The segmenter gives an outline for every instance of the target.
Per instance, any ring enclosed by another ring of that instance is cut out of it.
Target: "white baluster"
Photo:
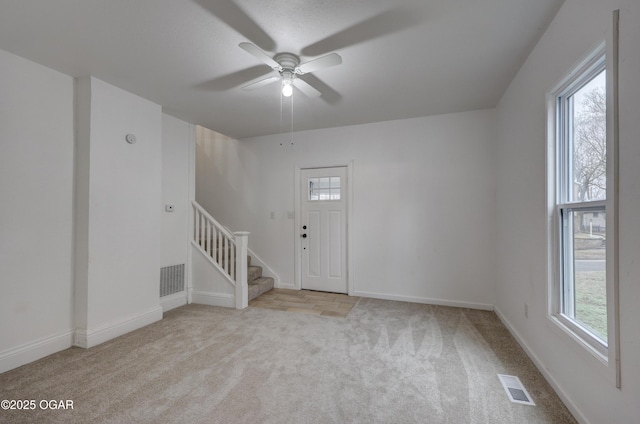
[[[200,243],[198,239],[200,228],[200,213],[196,208],[195,213],[195,227],[194,240],[199,246],[200,244]]]
[[[209,221],[208,220],[207,233],[207,254],[211,255],[212,243],[212,238],[213,224]]]
[[[212,230],[211,239],[212,246],[211,247],[211,257],[214,261],[215,263],[218,247],[218,243],[215,241],[218,240],[218,229],[214,226]]]
[[[224,239],[223,261],[222,267],[223,266],[224,271],[229,275],[228,251],[228,237],[225,236]]]
[[[223,236],[221,231],[219,231],[218,236],[217,245],[218,243],[218,253],[216,262],[221,266],[222,260],[223,245],[222,238]]]
[[[232,244],[232,246],[230,250],[230,275],[235,281],[236,276],[235,271],[236,267],[235,258],[236,248],[235,244]]]

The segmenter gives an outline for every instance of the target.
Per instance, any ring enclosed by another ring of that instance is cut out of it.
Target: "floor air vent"
[[[176,293],[184,291],[184,264],[180,264],[161,268],[160,281],[160,297],[167,296]]]
[[[517,376],[514,376],[498,374],[498,376],[511,402],[535,406],[535,403],[531,399],[531,397]]]

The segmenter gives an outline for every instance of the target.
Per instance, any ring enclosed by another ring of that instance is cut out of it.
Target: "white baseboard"
[[[192,303],[198,304],[202,304],[212,306],[217,306],[231,308],[235,308],[235,296],[230,294],[220,293],[215,293],[192,291]]]
[[[589,424],[589,422],[577,407],[571,398],[553,376],[553,375],[549,373],[539,358],[512,325],[500,311],[497,307],[494,311],[500,320],[519,344],[540,372],[551,386],[562,401],[580,424]]]
[[[274,287],[279,288],[286,289],[297,290],[295,284],[285,284],[280,282],[279,284],[275,284]]]
[[[162,319],[163,309],[159,306],[147,311],[133,316],[112,325],[108,325],[93,329],[77,329],[75,332],[74,345],[83,348],[90,348],[122,335],[143,327]]]
[[[185,291],[166,296],[160,298],[160,304],[162,308],[163,313],[176,308],[187,304],[187,295]]]
[[[387,300],[391,300],[417,303],[435,305],[455,307],[474,309],[492,311],[494,310],[494,305],[461,301],[456,301],[439,299],[416,297],[411,296],[393,295],[379,293],[359,291],[354,291],[353,294],[355,296],[373,298]]]
[[[65,332],[53,335],[0,352],[0,373],[13,369],[52,354],[71,347],[73,342],[73,334],[71,330]]]

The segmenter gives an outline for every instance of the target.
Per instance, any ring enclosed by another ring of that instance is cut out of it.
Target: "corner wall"
[[[79,271],[76,275],[76,346],[90,347],[162,318],[158,287],[160,267],[161,215],[161,148],[161,110],[160,106],[91,77],[78,82],[77,104],[79,120],[88,114],[89,122],[78,122],[78,164],[85,163],[84,172],[79,165],[76,217],[77,255],[76,266]],[[125,134],[134,134],[138,140],[132,145],[125,141]]]
[[[640,286],[638,282],[640,267],[637,257],[640,251],[640,228],[637,223],[640,200],[638,159],[640,155],[638,111],[640,107],[638,71],[640,67],[640,26],[640,4],[636,1],[592,0],[567,0],[501,100],[497,109],[498,123],[498,136],[495,148],[497,171],[497,275],[496,308],[581,423],[636,423],[640,413],[638,401],[640,394],[640,335],[636,324],[640,321]],[[565,75],[601,42],[607,40],[611,30],[612,12],[621,7],[620,64],[620,209],[620,262],[622,390],[615,388],[615,370],[612,364],[604,365],[582,347],[555,328],[547,316],[547,261],[545,172],[546,96]],[[528,319],[524,314],[524,304],[528,304]]]
[[[160,266],[164,267],[185,264],[185,291],[160,298],[164,311],[183,305],[187,302],[187,288],[191,270],[189,263],[190,241],[190,218],[192,214],[191,202],[194,198],[194,184],[195,126],[166,114],[162,114],[162,209],[161,255]],[[173,211],[169,212],[164,208],[168,205],[173,205]]]
[[[2,201],[0,212],[0,337],[0,373],[70,346],[72,335],[73,244],[73,194],[74,136],[73,115],[74,111],[73,78],[0,50],[0,194]]]

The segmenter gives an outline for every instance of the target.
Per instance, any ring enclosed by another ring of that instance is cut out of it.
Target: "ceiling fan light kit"
[[[269,77],[247,85],[241,88],[248,90],[253,90],[270,84],[279,80],[282,80],[282,95],[289,98],[293,93],[294,86],[309,97],[317,97],[321,95],[321,92],[305,81],[296,76],[303,75],[321,69],[341,64],[343,59],[336,53],[332,53],[302,64],[298,56],[294,54],[285,52],[277,53],[273,58],[256,46],[247,42],[239,43],[240,47],[257,58],[280,74],[280,77]]]
[[[291,97],[293,93],[293,80],[291,75],[284,75],[283,73],[282,88],[282,95],[285,97]]]

